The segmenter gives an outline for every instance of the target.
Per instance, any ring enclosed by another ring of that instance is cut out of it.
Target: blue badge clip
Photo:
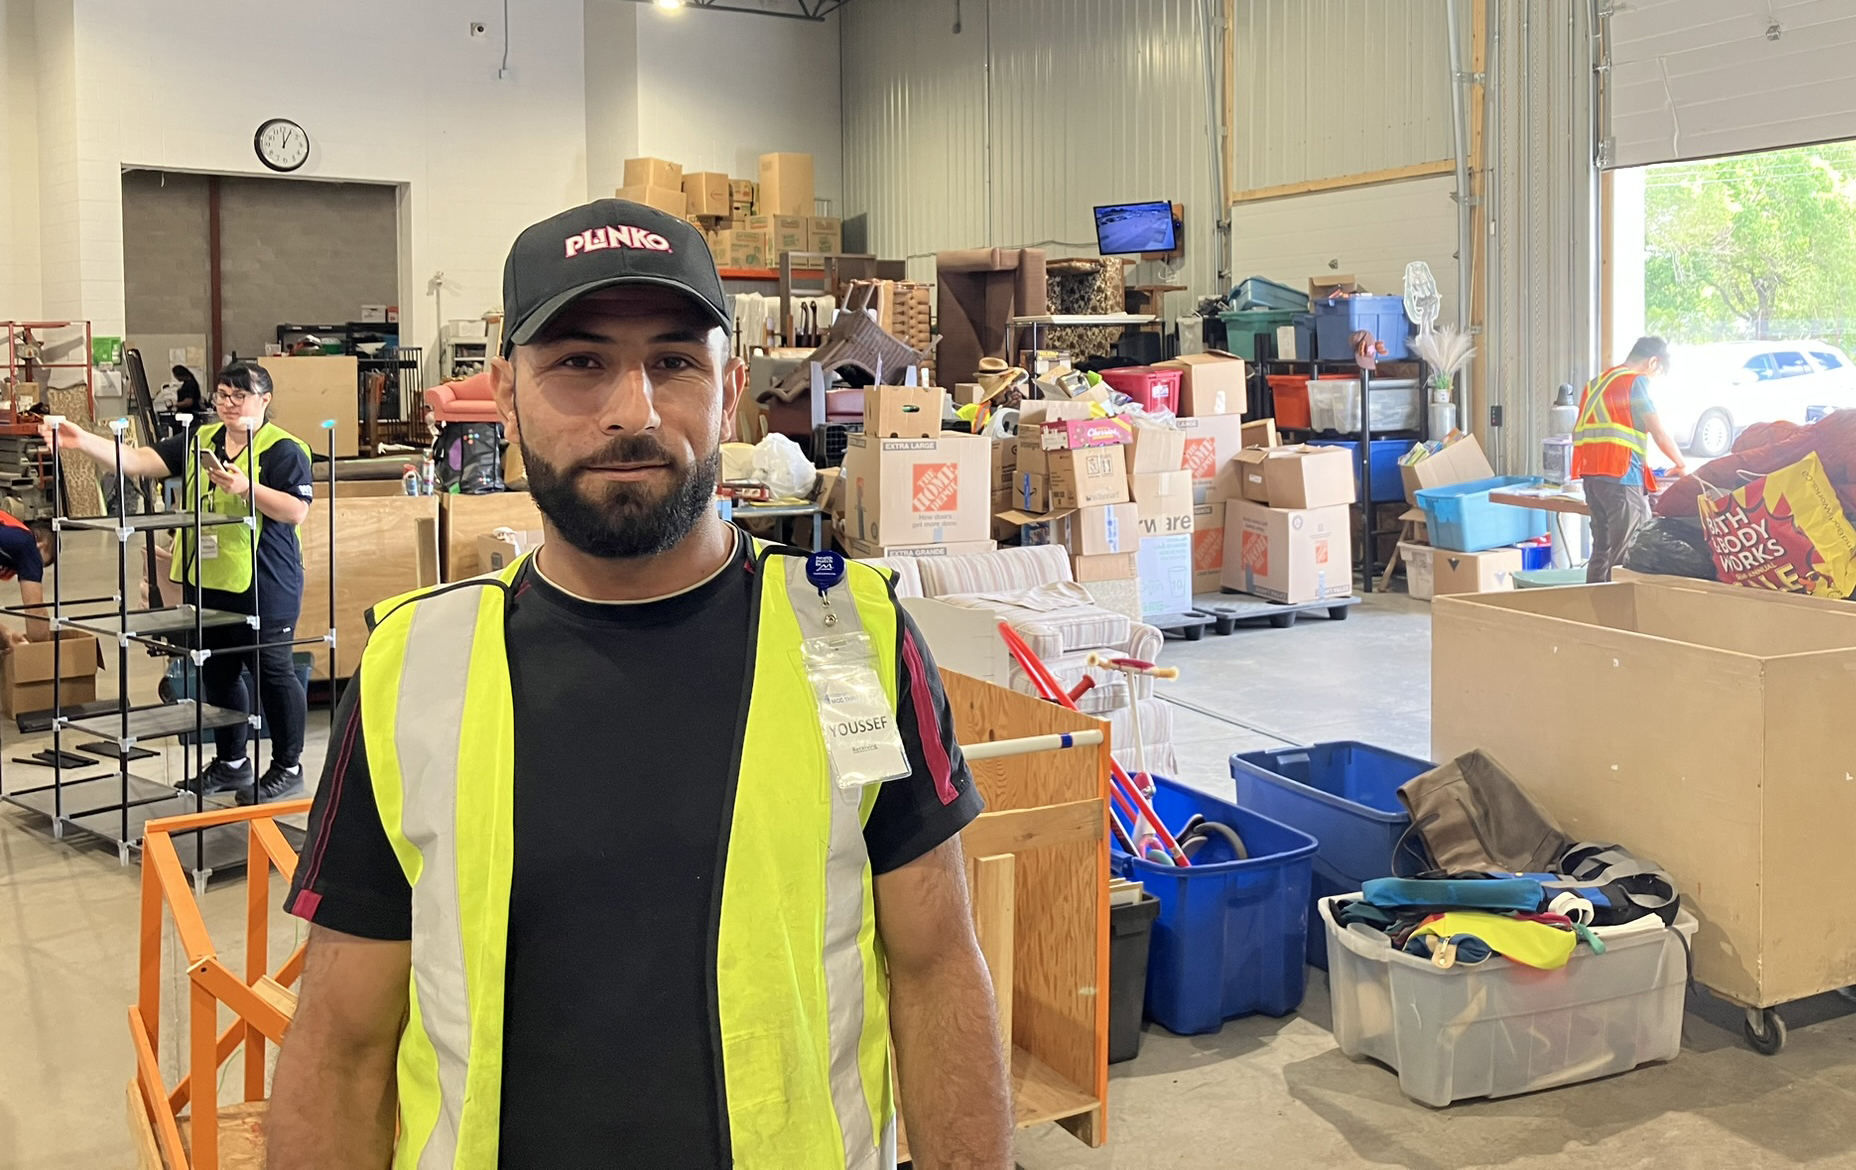
[[[827,550],[813,553],[808,558],[806,572],[807,580],[824,596],[828,590],[843,582],[846,573],[845,557],[834,551]]]

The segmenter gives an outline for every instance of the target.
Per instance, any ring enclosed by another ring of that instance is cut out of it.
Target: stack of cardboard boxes
[[[1401,541],[1398,556],[1405,568],[1408,593],[1414,598],[1427,601],[1434,596],[1507,590],[1514,587],[1513,574],[1523,569],[1523,553],[1519,547],[1505,547],[1474,552],[1465,552],[1432,547],[1424,528],[1424,514],[1417,506],[1417,491],[1493,478],[1495,474],[1476,438],[1468,434],[1415,461],[1402,463],[1400,469],[1407,500],[1413,507],[1402,517],[1421,539]]]
[[[849,436],[842,467],[842,513],[834,513],[834,523],[847,551],[854,557],[954,556],[993,551],[998,545],[990,538],[989,439],[941,431],[943,389],[915,387],[875,387],[865,391],[865,430]]]
[[[615,191],[617,197],[645,204],[687,219],[704,231],[720,267],[765,268],[776,266],[781,252],[842,252],[842,222],[839,218],[815,216],[811,155],[783,153],[762,156],[759,163],[761,181],[735,179],[722,172],[684,172],[679,164],[655,157],[625,160],[624,185]]]
[[[1242,496],[1227,501],[1222,579],[1225,587],[1277,602],[1296,603],[1351,595],[1353,589],[1350,507],[1356,497],[1352,460],[1344,449],[1299,446],[1244,449],[1233,463]]]

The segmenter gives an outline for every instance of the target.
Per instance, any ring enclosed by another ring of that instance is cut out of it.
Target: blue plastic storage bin
[[[1307,311],[1310,301],[1306,291],[1263,278],[1254,276],[1239,283],[1232,291],[1228,299],[1233,310],[1257,309]]]
[[[1510,545],[1547,534],[1547,517],[1545,511],[1492,503],[1489,492],[1505,487],[1536,483],[1528,477],[1499,477],[1443,487],[1418,490],[1418,504],[1425,511],[1431,543],[1436,547],[1455,551],[1474,552]]]
[[[1301,831],[1157,776],[1154,811],[1170,829],[1178,829],[1195,813],[1236,830],[1252,857],[1237,862],[1222,840],[1207,841],[1188,869],[1159,864],[1115,851],[1115,864],[1125,876],[1138,881],[1162,903],[1153,928],[1145,1003],[1147,1016],[1176,1034],[1216,1032],[1227,1019],[1248,1014],[1284,1015],[1298,1008],[1305,990],[1305,958],[1315,840]]]
[[[1435,767],[1432,763],[1358,742],[1342,741],[1295,748],[1234,754],[1228,762],[1240,805],[1313,836],[1320,844],[1314,861],[1307,960],[1318,968],[1327,969],[1327,938],[1312,907],[1322,898],[1357,892],[1367,880],[1393,875],[1393,854],[1410,821],[1396,794],[1398,787]]]
[[[1523,571],[1536,571],[1550,569],[1553,563],[1553,550],[1551,544],[1525,544],[1521,546]]]
[[[1399,461],[1413,446],[1413,440],[1373,440],[1371,456],[1371,474],[1372,496],[1376,503],[1392,503],[1404,500],[1404,487]],[[1309,446],[1324,446],[1345,448],[1354,464],[1356,492],[1362,487],[1359,471],[1359,445],[1357,441],[1316,439],[1308,442]]]
[[[1346,361],[1354,357],[1350,339],[1352,332],[1365,329],[1387,347],[1381,360],[1405,359],[1409,354],[1408,342],[1413,326],[1405,314],[1402,297],[1359,295],[1330,301],[1318,302],[1314,307],[1319,358],[1329,361]]]
[[[1296,354],[1297,360],[1310,361],[1315,359],[1317,346],[1315,317],[1313,313],[1299,313],[1294,316],[1292,323],[1295,333],[1297,350]]]

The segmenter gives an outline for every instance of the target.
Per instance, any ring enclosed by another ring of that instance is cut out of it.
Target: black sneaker
[[[207,795],[230,791],[234,793],[240,803],[246,803],[253,788],[254,780],[253,766],[248,758],[236,764],[217,759],[196,778],[182,781],[180,789],[191,794],[197,792]]]
[[[304,774],[300,764],[293,770],[287,770],[273,763],[258,781],[253,792],[241,793],[237,798],[239,804],[270,803],[301,795],[304,790]]]

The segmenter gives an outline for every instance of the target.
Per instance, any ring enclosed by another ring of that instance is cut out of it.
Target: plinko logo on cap
[[[590,229],[569,237],[564,242],[566,259],[591,251],[619,247],[668,253],[673,251],[671,244],[662,236],[631,225],[616,225],[607,227]]]

